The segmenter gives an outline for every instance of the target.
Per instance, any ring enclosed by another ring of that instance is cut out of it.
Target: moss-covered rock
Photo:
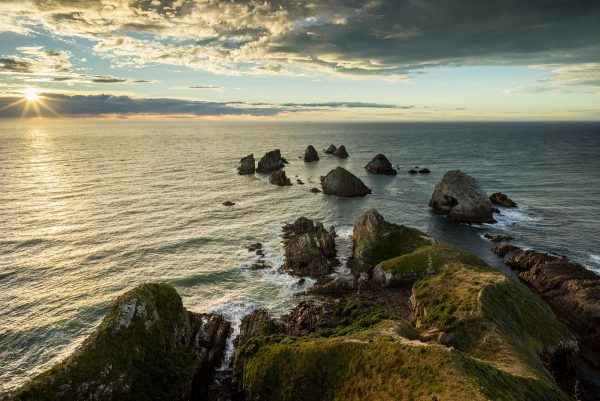
[[[222,356],[231,326],[218,315],[193,313],[186,311],[176,290],[169,284],[141,284],[119,297],[94,333],[88,338],[72,356],[36,377],[13,395],[13,400],[172,400],[204,399],[215,368]]]
[[[359,217],[355,223],[353,231],[353,253],[351,263],[351,271],[358,277],[361,273],[370,271],[372,267],[381,262],[388,259],[410,253],[422,246],[434,244],[434,240],[419,230],[412,228],[387,222],[384,219],[375,209],[370,209]]]

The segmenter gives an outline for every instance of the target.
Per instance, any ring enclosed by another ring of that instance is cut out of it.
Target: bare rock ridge
[[[390,162],[385,155],[381,154],[377,154],[365,167],[368,172],[376,174],[393,175],[397,175],[397,170],[395,170]]]
[[[339,263],[336,257],[335,238],[336,234],[332,227],[328,232],[319,221],[316,224],[311,220],[305,217],[300,217],[294,223],[285,225],[283,229],[284,247],[285,258],[282,269],[291,274],[299,276],[322,276],[332,273],[334,266],[338,265]]]
[[[255,167],[255,160],[253,154],[248,155],[248,156],[241,158],[240,162],[240,166],[238,168],[238,172],[240,175],[253,174],[254,174],[256,170]]]
[[[285,165],[284,160],[279,149],[275,149],[275,150],[267,152],[259,161],[257,166],[256,171],[260,173],[270,173],[276,170],[282,169]]]
[[[434,213],[446,215],[449,219],[457,222],[472,223],[495,223],[492,204],[476,179],[458,170],[452,170],[445,173],[440,182],[435,187],[429,205]]]
[[[304,162],[309,162],[318,161],[319,159],[318,153],[314,147],[313,145],[308,145],[308,146],[305,151],[304,156],[303,158]]]
[[[371,193],[371,189],[366,186],[358,177],[341,167],[337,167],[336,169],[330,171],[326,176],[321,178],[322,189],[325,194],[343,197],[351,197],[364,196]]]

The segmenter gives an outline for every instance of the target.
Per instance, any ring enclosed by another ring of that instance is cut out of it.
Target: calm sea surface
[[[272,270],[254,271],[247,267],[257,259],[243,245],[256,240],[265,243],[268,262],[276,268],[282,261],[281,225],[303,215],[337,227],[339,250],[344,261],[349,254],[353,220],[371,206],[379,210],[387,220],[416,227],[441,240],[472,251],[505,271],[480,235],[487,232],[512,234],[517,245],[564,254],[600,273],[600,124],[549,123],[391,124],[175,124],[119,124],[0,128],[0,395],[67,355],[94,329],[116,296],[144,281],[168,281],[176,287],[188,308],[197,312],[218,311],[235,320],[259,305],[281,314],[298,300],[292,294],[307,288],[297,284],[297,279]],[[503,210],[496,225],[473,226],[454,224],[429,212],[427,205],[434,186],[446,170],[458,168],[477,178],[486,192],[504,191],[521,206],[515,210]],[[270,185],[265,175],[239,176],[235,170],[240,157],[253,152],[257,158],[275,147],[291,162],[285,169],[294,184],[297,175],[306,184],[282,188]],[[319,177],[339,165],[358,175],[373,191],[373,195],[358,199],[341,199],[308,192],[319,183]],[[331,144],[345,144],[351,157],[342,160],[322,154],[318,163],[306,164],[298,158],[309,143],[320,150]],[[370,175],[362,168],[376,153],[384,153],[401,172],[395,177]],[[405,172],[416,165],[431,168],[432,174],[410,176]],[[220,205],[226,199],[237,203],[233,208]]]

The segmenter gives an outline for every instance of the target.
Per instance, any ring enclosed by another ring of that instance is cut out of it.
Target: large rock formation
[[[318,161],[319,157],[317,152],[313,145],[309,145],[306,149],[304,155],[304,160],[305,162],[309,162]]]
[[[497,192],[492,194],[489,198],[491,202],[508,208],[512,208],[517,207],[517,204],[505,194],[501,192]]]
[[[328,148],[324,150],[324,153],[329,154],[333,154],[335,153],[337,149],[335,145],[331,144]]]
[[[268,152],[259,160],[258,165],[256,171],[260,173],[270,173],[276,170],[280,169],[284,167],[284,161],[282,157],[279,149],[275,149],[275,150]]]
[[[343,197],[349,197],[364,196],[371,193],[371,189],[366,186],[359,178],[341,167],[337,167],[336,169],[330,171],[326,176],[321,178],[322,189],[325,194]]]
[[[335,238],[336,234],[333,228],[328,232],[320,222],[315,223],[311,220],[305,217],[300,217],[292,224],[284,225],[283,232],[285,259],[282,267],[284,271],[297,276],[320,276],[330,274],[338,263],[336,257]]]
[[[248,155],[248,156],[241,158],[240,162],[240,166],[238,168],[238,173],[241,175],[250,174],[254,174],[256,170],[255,167],[255,160],[253,154]]]
[[[434,240],[420,231],[413,228],[386,222],[382,215],[378,213],[376,209],[369,209],[356,220],[353,231],[353,252],[352,257],[349,263],[353,274],[358,277],[361,273],[365,272],[370,273],[371,269],[377,264],[383,261],[412,252],[421,246],[433,244]]]
[[[396,175],[397,171],[392,167],[392,165],[385,155],[381,154],[377,154],[364,168],[371,173],[389,175]]]
[[[445,173],[442,179],[435,187],[429,205],[432,209],[434,213],[447,215],[448,218],[456,222],[477,223],[495,223],[492,204],[485,193],[481,188],[476,179],[458,170],[452,170]]]
[[[344,145],[341,145],[333,154],[338,157],[341,158],[346,158],[349,156],[346,149]]]
[[[88,400],[201,400],[206,399],[215,369],[222,359],[227,338],[230,332],[230,324],[221,317],[213,314],[198,314],[186,311],[178,294],[172,286],[165,284],[142,284],[118,298],[95,332],[67,359],[49,370],[40,374],[15,393],[12,400],[30,400],[34,401],[55,400],[71,401]]]
[[[292,185],[290,180],[286,175],[285,171],[283,170],[277,170],[272,173],[269,179],[270,183],[275,185],[282,186],[290,186]]]
[[[581,350],[581,356],[596,368],[600,370],[600,277],[579,264],[562,257],[550,255],[530,250],[516,251],[505,263],[518,271],[519,277],[548,303],[555,313],[575,334],[578,338]]]

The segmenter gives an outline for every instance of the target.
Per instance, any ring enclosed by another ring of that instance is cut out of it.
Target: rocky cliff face
[[[156,400],[203,400],[207,395],[214,371],[223,356],[226,340],[230,332],[230,324],[218,315],[192,313],[185,310],[178,294],[172,286],[165,284],[143,284],[119,297],[96,331],[88,337],[76,352],[66,360],[34,378],[31,382],[16,392],[12,400]]]

